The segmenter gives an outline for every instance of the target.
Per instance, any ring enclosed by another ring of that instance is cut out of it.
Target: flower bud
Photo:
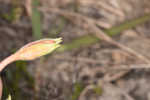
[[[33,42],[30,43],[26,45],[19,50],[14,54],[17,58],[15,59],[20,60],[33,60],[40,57],[50,53],[56,49],[56,48],[60,47],[60,43],[62,42],[62,38],[57,38],[55,39],[44,39]]]

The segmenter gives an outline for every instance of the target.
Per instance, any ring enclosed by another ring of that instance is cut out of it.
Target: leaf
[[[71,100],[77,100],[84,88],[83,84],[79,83],[76,83],[74,86],[74,91],[71,97]]]

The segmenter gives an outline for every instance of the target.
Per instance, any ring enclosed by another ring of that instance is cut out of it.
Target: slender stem
[[[0,100],[1,100],[2,96],[2,92],[3,86],[1,76],[0,79]]]
[[[14,55],[12,55],[3,60],[0,64],[0,73],[7,65],[16,60],[16,56]]]
[[[16,56],[14,55],[12,55],[8,57],[1,62],[0,63],[0,73],[7,65],[16,60]],[[1,100],[2,96],[2,92],[3,86],[2,81],[0,76],[0,100]]]

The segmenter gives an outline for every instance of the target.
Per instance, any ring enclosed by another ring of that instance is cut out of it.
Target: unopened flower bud
[[[56,49],[56,48],[60,47],[60,43],[62,42],[62,38],[57,38],[55,39],[44,39],[33,42],[30,43],[26,45],[16,52],[15,55],[17,58],[15,59],[20,60],[33,60],[42,56],[50,53]]]

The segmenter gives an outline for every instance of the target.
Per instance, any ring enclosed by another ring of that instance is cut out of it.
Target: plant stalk
[[[2,61],[1,60],[0,67],[0,72],[2,72],[2,71],[7,65],[16,60],[16,56],[14,54],[10,56],[9,56],[5,59]]]

